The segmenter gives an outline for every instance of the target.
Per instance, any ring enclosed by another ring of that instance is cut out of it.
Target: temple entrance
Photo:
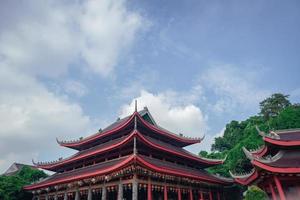
[[[72,192],[67,194],[67,199],[70,200],[76,199],[75,198],[75,192]]]
[[[147,188],[141,187],[140,186],[138,193],[138,200],[143,200],[147,199]]]
[[[177,191],[173,190],[175,191],[171,190],[168,190],[168,200],[177,200],[178,199],[178,195]]]
[[[114,189],[112,190],[107,190],[107,200],[117,200],[118,194],[118,192]]]
[[[126,200],[131,200],[132,198],[132,189],[127,187],[123,187],[123,199]]]
[[[156,200],[163,200],[164,198],[164,196],[163,191],[156,191],[158,190],[152,192],[152,198]]]
[[[189,200],[189,193],[187,192],[182,192],[182,200]]]
[[[102,196],[102,194],[101,190],[96,190],[92,192],[92,199],[99,199],[100,200]]]
[[[87,200],[88,196],[88,191],[86,190],[84,190],[80,192],[80,200]]]

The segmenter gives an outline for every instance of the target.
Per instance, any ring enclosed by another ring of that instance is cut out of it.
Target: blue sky
[[[258,112],[260,100],[275,92],[290,94],[291,102],[299,102],[300,94],[300,61],[299,57],[300,43],[300,3],[296,1],[194,1],[119,0],[83,1],[13,1],[1,1],[0,12],[0,118],[2,128],[0,134],[0,169],[4,170],[12,162],[16,161],[30,163],[31,159],[40,160],[53,160],[74,152],[58,147],[54,138],[67,139],[74,139],[91,134],[121,116],[129,115],[133,110],[133,100],[138,99],[139,107],[148,106],[159,124],[175,132],[197,137],[206,134],[205,143],[188,148],[194,152],[209,148],[215,136],[221,135],[226,124],[232,120],[242,120]]]

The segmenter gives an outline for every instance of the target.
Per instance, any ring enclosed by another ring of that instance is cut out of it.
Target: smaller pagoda
[[[247,150],[244,146],[243,150],[248,159],[250,159],[253,166],[253,168],[249,173],[243,174],[234,174],[230,172],[235,181],[236,182],[243,185],[256,185],[265,191],[272,200],[293,200],[300,199],[300,129],[295,129],[271,131],[268,134],[258,129],[257,126],[258,133],[262,136],[265,143],[262,147],[257,150]]]

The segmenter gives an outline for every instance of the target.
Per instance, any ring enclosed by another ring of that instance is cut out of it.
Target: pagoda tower
[[[182,148],[200,142],[204,138],[190,138],[175,134],[161,127],[155,122],[148,109],[146,108],[138,112],[135,107],[135,112],[129,116],[118,120],[104,129],[88,137],[73,141],[57,141],[59,145],[73,149],[78,150],[78,152],[71,156],[66,158],[61,158],[56,161],[48,162],[40,162],[34,163],[37,168],[39,168],[56,172],[50,177],[23,188],[32,192],[36,200],[127,200],[133,199],[134,200],[168,200],[218,200],[225,199],[224,194],[224,188],[231,187],[233,180],[209,174],[204,168],[221,164],[225,161],[200,157],[189,152]]]
[[[244,185],[250,185],[255,184],[266,192],[272,200],[293,200],[300,199],[300,129],[295,129],[271,131],[267,134],[257,128],[258,132],[263,138],[265,144],[257,150],[252,150],[250,151],[245,148],[243,148],[244,153],[251,161],[253,168],[249,173],[243,174],[235,174],[230,171],[231,175],[237,183]]]

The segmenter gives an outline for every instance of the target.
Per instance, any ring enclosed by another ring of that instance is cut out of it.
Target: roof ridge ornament
[[[137,112],[137,99],[135,99],[135,112]]]
[[[257,131],[259,134],[260,135],[263,137],[267,136],[266,135],[266,133],[265,132],[260,130],[258,126],[256,125],[255,127]]]

